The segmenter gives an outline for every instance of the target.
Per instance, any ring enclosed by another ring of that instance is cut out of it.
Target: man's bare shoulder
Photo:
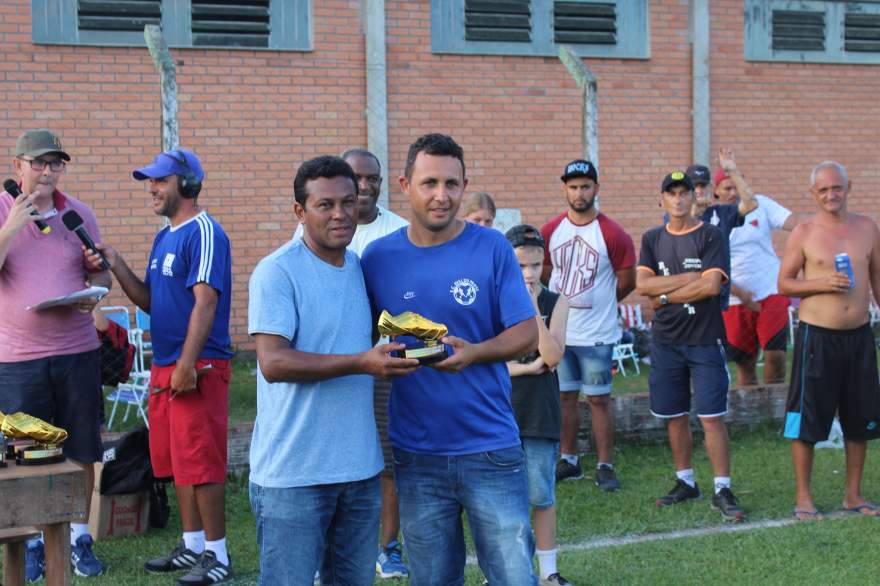
[[[848,213],[847,223],[851,225],[853,229],[862,230],[869,232],[875,232],[878,228],[876,222],[868,216],[854,213]]]

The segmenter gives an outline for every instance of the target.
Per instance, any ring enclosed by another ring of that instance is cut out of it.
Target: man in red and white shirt
[[[617,315],[617,303],[634,289],[636,260],[633,242],[620,225],[598,211],[595,205],[599,189],[598,172],[590,161],[576,160],[567,165],[561,179],[569,209],[543,226],[541,233],[547,243],[544,265],[543,280],[551,290],[566,296],[570,306],[565,352],[558,368],[562,408],[561,459],[557,466],[557,481],[582,478],[583,474],[577,457],[577,435],[579,426],[578,391],[587,395],[591,411],[593,433],[598,457],[596,483],[604,491],[616,491],[620,485],[613,468],[613,415],[610,402],[613,348],[622,335]]]

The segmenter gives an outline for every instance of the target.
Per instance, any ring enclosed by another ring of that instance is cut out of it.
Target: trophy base
[[[63,455],[61,447],[53,444],[38,444],[22,448],[16,452],[16,463],[23,466],[40,465],[59,463],[65,461],[65,456]]]
[[[405,349],[394,352],[398,358],[417,359],[421,365],[427,366],[442,361],[448,357],[448,353],[444,345],[436,342],[429,342],[422,344],[409,344]]]

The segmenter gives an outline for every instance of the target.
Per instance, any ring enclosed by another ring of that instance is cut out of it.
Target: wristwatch
[[[665,306],[669,303],[669,299],[667,294],[661,294],[659,297],[659,302],[661,306]]]

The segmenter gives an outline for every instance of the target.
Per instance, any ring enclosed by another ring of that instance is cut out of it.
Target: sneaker
[[[228,565],[223,564],[218,561],[214,552],[206,550],[198,562],[189,573],[185,575],[178,580],[178,586],[207,586],[213,584],[219,584],[228,582],[232,580],[233,576],[231,565],[231,557]]]
[[[182,539],[176,547],[172,550],[170,554],[150,560],[145,563],[144,568],[148,573],[158,574],[174,572],[190,569],[198,564],[201,555],[185,547],[185,543]]]
[[[545,579],[540,579],[539,586],[572,586],[570,582],[563,577],[558,573],[554,573],[549,576]]]
[[[45,567],[45,559],[44,546],[43,542],[38,539],[27,540],[25,555],[25,574],[27,582],[35,582],[40,580],[44,577]]]
[[[600,490],[608,492],[613,492],[620,489],[620,482],[613,469],[605,466],[601,466],[596,469],[595,478],[595,483]]]
[[[583,478],[583,473],[579,461],[574,465],[563,459],[561,459],[557,462],[556,471],[556,481],[557,483],[567,479],[574,480],[579,480]]]
[[[387,547],[381,548],[378,557],[376,564],[376,572],[380,578],[401,578],[408,577],[409,572],[402,560],[402,552],[400,544],[396,540],[389,543]]]
[[[744,512],[738,503],[736,498],[730,489],[725,487],[712,496],[712,507],[720,511],[722,516],[725,521],[739,522],[743,521],[745,517]]]
[[[697,485],[692,487],[682,480],[677,478],[675,485],[670,492],[666,495],[657,499],[656,502],[657,506],[666,506],[676,504],[690,500],[700,498],[701,494]]]
[[[75,543],[71,547],[71,564],[76,575],[82,577],[91,577],[100,576],[103,572],[103,565],[95,556],[92,549],[94,543],[92,537],[88,534],[84,534],[77,538]]]

